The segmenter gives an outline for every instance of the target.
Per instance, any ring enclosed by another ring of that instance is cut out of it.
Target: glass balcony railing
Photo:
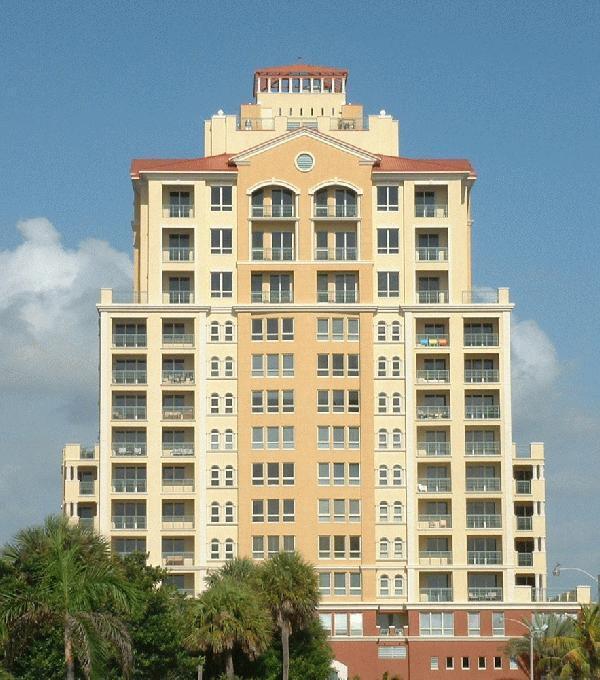
[[[256,218],[291,218],[295,216],[295,210],[293,205],[255,205],[251,206],[251,217]]]
[[[92,517],[78,517],[78,523],[80,527],[88,529],[93,529],[94,527],[94,523],[95,519]]]
[[[532,480],[515,480],[516,492],[517,495],[530,495],[532,492]]]
[[[446,262],[448,259],[448,249],[445,247],[416,247],[416,260],[419,262]]]
[[[146,405],[142,406],[112,406],[112,418],[116,420],[146,420]]]
[[[482,529],[501,528],[502,524],[502,518],[500,514],[467,514],[466,518],[467,528],[478,529]]]
[[[435,493],[447,492],[451,491],[451,478],[418,478],[417,488],[418,492]]]
[[[369,121],[367,116],[360,118],[330,118],[330,130],[347,131],[365,131],[369,129]]]
[[[187,247],[170,247],[163,250],[163,262],[192,262],[194,259],[194,252],[193,248]]]
[[[93,447],[82,447],[80,450],[80,459],[94,459],[95,457],[95,448]]]
[[[358,290],[337,290],[335,291],[317,291],[317,302],[322,303],[322,302],[343,303],[358,303]]]
[[[189,218],[194,217],[194,210],[192,204],[167,204],[163,210],[163,217],[172,218]]]
[[[503,591],[502,587],[493,586],[487,587],[472,587],[468,586],[468,601],[501,601],[503,597]]]
[[[518,566],[525,567],[533,567],[533,552],[517,552],[517,560]]]
[[[335,205],[318,205],[314,206],[313,218],[358,218],[358,209],[357,205],[347,204],[337,204]]]
[[[429,565],[444,564],[452,564],[452,551],[419,551],[419,560],[421,564]]]
[[[425,405],[423,406],[417,406],[416,413],[417,420],[442,419],[450,419],[450,407],[443,405]]]
[[[438,218],[444,218],[448,217],[448,207],[447,203],[432,203],[428,204],[415,204],[415,217]]]
[[[499,381],[499,371],[496,369],[465,369],[464,376],[465,383],[494,383]]]
[[[170,333],[164,334],[163,332],[162,340],[163,346],[192,347],[193,347],[194,343],[194,333]]]
[[[163,406],[162,415],[163,420],[192,420],[194,417],[194,406]]]
[[[278,247],[268,248],[252,247],[252,261],[291,261],[295,259],[294,248],[292,247]]]
[[[452,518],[450,514],[418,514],[418,522],[428,525],[427,528],[439,529],[450,528],[452,527]]]
[[[517,531],[533,531],[533,516],[516,516],[516,527]]]
[[[293,303],[293,290],[272,290],[270,291],[252,291],[251,296],[251,301],[254,303],[269,303],[273,304],[282,303]]]
[[[147,337],[146,333],[117,333],[112,335],[112,346],[117,348],[122,347],[134,348],[139,347],[143,348],[147,347]]]
[[[179,479],[162,479],[162,491],[165,493],[180,493],[178,492],[186,493],[194,491],[194,478],[181,478]]]
[[[194,515],[167,515],[162,517],[162,529],[179,529],[194,528]]]
[[[112,375],[112,380],[113,384],[147,384],[147,372],[144,370],[113,370]]]
[[[95,491],[95,480],[79,480],[79,495],[94,495]]]
[[[193,564],[194,560],[194,551],[162,551],[162,562],[163,566],[182,566],[188,564]]]
[[[464,347],[485,347],[498,346],[499,342],[499,337],[497,333],[472,333],[466,332],[464,335]]]
[[[453,589],[448,587],[436,587],[432,588],[420,588],[420,602],[451,602],[453,599]]]
[[[425,383],[445,383],[449,381],[449,370],[445,369],[418,369],[416,372],[417,381]]]
[[[500,443],[495,441],[481,442],[467,442],[465,444],[465,455],[470,456],[494,456],[500,454]]]
[[[146,443],[127,443],[113,442],[112,447],[112,455],[116,457],[139,456],[147,456],[147,450]]]
[[[469,550],[467,553],[467,563],[470,565],[496,565],[502,563],[502,551],[475,551]]]
[[[163,304],[190,304],[194,303],[194,293],[190,291],[168,291],[163,293]]]
[[[147,483],[145,479],[113,479],[112,484],[112,490],[116,493],[146,493],[147,489]]]
[[[172,444],[164,443],[162,445],[162,457],[189,457],[194,456],[194,442],[181,442],[179,443],[170,443]]]
[[[417,334],[416,339],[416,345],[423,347],[449,347],[449,336],[446,334]]]
[[[113,529],[125,529],[129,530],[146,529],[147,525],[147,519],[145,515],[140,515],[136,516],[134,515],[118,516],[112,516],[112,525]]]
[[[162,384],[194,384],[194,370],[162,370]]]
[[[479,477],[466,477],[466,491],[469,492],[480,493],[493,492],[497,492],[501,490],[501,479],[498,477],[491,477],[487,478]]]
[[[418,304],[433,304],[446,303],[449,301],[448,290],[419,290],[416,294],[416,300]]]
[[[322,261],[352,261],[357,260],[357,247],[336,247],[332,248],[322,247],[316,247],[314,253],[315,260]]]
[[[468,419],[496,419],[500,418],[500,405],[465,405],[465,417]]]
[[[450,456],[450,441],[438,442],[422,441],[417,444],[418,455],[433,456]]]

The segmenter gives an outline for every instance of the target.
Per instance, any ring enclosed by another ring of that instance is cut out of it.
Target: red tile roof
[[[255,76],[284,76],[292,74],[297,75],[324,76],[342,76],[346,77],[349,70],[332,67],[297,63],[289,65],[268,67],[255,70]]]
[[[237,168],[228,161],[233,154],[222,154],[213,156],[185,159],[132,159],[130,171],[132,179],[139,179],[140,173],[149,172],[194,172],[223,171],[236,172]]]
[[[380,159],[379,163],[372,169],[375,172],[465,172],[475,177],[476,172],[469,160],[465,159],[413,159],[404,157],[394,156],[379,155]]]

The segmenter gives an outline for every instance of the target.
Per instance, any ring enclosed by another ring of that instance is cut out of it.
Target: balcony
[[[422,441],[417,443],[417,455],[431,457],[442,457],[450,455],[450,442],[447,441],[439,442]]]
[[[112,380],[113,384],[147,384],[147,372],[144,370],[112,370]]]
[[[251,296],[251,302],[256,303],[269,303],[273,304],[286,303],[293,303],[293,290],[272,290],[270,291],[252,291]]]
[[[147,519],[145,515],[135,516],[125,515],[127,516],[112,516],[112,527],[116,530],[120,529],[125,530],[145,530],[147,527]]]
[[[416,345],[422,347],[444,347],[444,348],[449,346],[449,336],[446,334],[417,334],[416,339]]]
[[[487,442],[465,442],[465,456],[495,456],[500,454],[500,443],[495,441],[491,441]]]
[[[464,333],[464,347],[497,347],[499,343],[499,337],[497,333]]]
[[[516,531],[533,531],[533,516],[516,516]]]
[[[448,249],[445,247],[416,247],[416,262],[447,262],[448,258]]]
[[[163,407],[162,412],[162,420],[193,420],[194,416],[194,406],[169,406],[167,407]]]
[[[439,529],[452,528],[452,518],[450,514],[419,514],[418,519],[419,523],[427,524],[426,528]]]
[[[79,495],[94,495],[95,491],[95,480],[79,480]]]
[[[169,291],[163,293],[163,304],[194,304],[194,293],[190,291]]]
[[[418,304],[434,304],[447,303],[449,300],[448,290],[423,290],[416,292],[416,300]]]
[[[416,414],[417,420],[450,419],[450,407],[443,405],[434,405],[430,406],[417,406]]]
[[[335,247],[331,248],[325,247],[316,247],[314,251],[314,258],[318,261],[356,261],[358,256],[358,251],[356,247]]]
[[[273,131],[275,128],[275,118],[245,118],[236,117],[236,127],[238,130],[249,131]]]
[[[190,457],[194,456],[194,442],[182,442],[180,443],[174,443],[170,444],[162,443],[162,457]]]
[[[437,587],[435,588],[420,588],[419,594],[420,594],[420,602],[453,602],[453,589],[448,587],[442,588]]]
[[[501,601],[503,598],[503,591],[502,587],[468,587],[468,601]]]
[[[515,490],[517,495],[531,495],[532,491],[532,480],[515,480]]]
[[[423,383],[445,383],[449,382],[449,370],[445,369],[418,369],[416,372],[417,381]]]
[[[452,564],[452,551],[419,551],[419,563],[430,566],[443,565],[448,565]]]
[[[279,205],[255,205],[251,206],[251,218],[255,219],[268,218],[276,218],[287,219],[295,217],[295,210],[294,205]]]
[[[369,129],[369,124],[368,115],[360,118],[330,118],[330,130],[333,131],[337,130],[340,131],[365,131]]]
[[[502,527],[502,516],[499,514],[467,514],[466,519],[467,528],[474,529],[494,529]]]
[[[447,203],[431,203],[429,204],[415,204],[415,217],[420,218],[448,218],[448,207]]]
[[[194,333],[174,333],[164,334],[163,332],[162,340],[163,346],[178,347],[194,347]]]
[[[467,563],[470,565],[478,565],[482,566],[491,565],[497,565],[502,563],[502,551],[473,551],[469,550],[467,553]]]
[[[486,419],[496,419],[500,418],[500,405],[465,405],[465,419],[475,419],[479,420]]]
[[[354,219],[358,218],[358,206],[350,204],[337,204],[335,205],[315,205],[313,216],[315,219],[338,218]]]
[[[497,477],[484,478],[480,477],[466,477],[466,491],[469,492],[479,493],[498,492],[501,490],[501,479]]]
[[[194,529],[194,515],[169,515],[162,517],[162,529]]]
[[[194,249],[189,247],[170,247],[163,250],[163,262],[194,262]]]
[[[336,291],[317,291],[317,302],[320,303],[326,302],[335,303],[358,303],[358,290],[338,290]]]
[[[294,247],[274,247],[270,248],[252,247],[252,261],[291,261],[295,259]]]
[[[194,218],[194,207],[190,204],[168,204],[163,207],[163,217],[168,218]]]
[[[194,479],[190,478],[184,478],[180,479],[162,479],[162,493],[189,493],[194,491]]]
[[[112,443],[112,454],[114,457],[143,456],[147,456],[147,450],[146,443],[129,444],[123,443]]]
[[[533,552],[517,552],[517,563],[519,567],[533,567]]]
[[[91,447],[87,448],[83,447],[80,450],[80,459],[95,459],[95,448]]]
[[[165,567],[172,567],[190,565],[194,563],[194,551],[176,551],[170,552],[162,551],[162,565]]]
[[[80,527],[88,529],[92,529],[94,528],[94,524],[95,518],[91,517],[78,517],[78,523]]]
[[[147,348],[147,337],[146,333],[117,333],[112,335],[112,343],[113,347],[118,348],[124,347],[131,348]]]
[[[114,493],[146,493],[147,489],[147,484],[146,479],[113,479],[112,484],[112,489]]]
[[[194,384],[194,370],[162,370],[162,384]]]
[[[417,489],[419,493],[436,493],[451,492],[451,478],[418,478]]]
[[[146,420],[146,406],[112,406],[112,418],[115,420]]]
[[[465,383],[495,383],[499,382],[499,371],[496,369],[465,369],[464,376]]]

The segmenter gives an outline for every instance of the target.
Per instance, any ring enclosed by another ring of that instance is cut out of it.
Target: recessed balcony
[[[162,370],[162,383],[165,384],[175,385],[184,384],[193,384],[195,374],[193,370],[174,369],[176,370]]]
[[[252,261],[293,261],[295,257],[294,247],[273,247],[269,248],[257,247],[252,247]]]
[[[453,602],[453,589],[448,587],[435,587],[433,588],[420,588],[419,593],[421,602]]]
[[[449,382],[449,370],[445,369],[417,369],[416,374],[417,381],[421,383],[445,383]]]
[[[117,369],[112,371],[112,380],[113,384],[147,384],[147,371],[141,369],[125,370]]]
[[[147,519],[145,515],[112,515],[112,528],[116,530],[138,530],[147,528]]]
[[[516,531],[533,531],[533,516],[516,516]]]
[[[450,456],[450,441],[444,441],[436,442],[430,441],[420,441],[417,445],[417,456],[438,457]]]
[[[147,348],[147,336],[145,332],[143,333],[113,333],[112,338],[112,344],[114,348]]]
[[[163,551],[161,556],[162,558],[162,565],[165,567],[173,567],[194,565],[194,551]],[[190,594],[194,593],[192,590]]]
[[[194,293],[189,290],[172,290],[163,293],[163,304],[194,304]]]
[[[437,304],[448,303],[449,299],[448,290],[434,289],[432,290],[418,290],[416,293],[416,302],[419,304]]]
[[[518,566],[523,567],[533,567],[533,552],[517,552],[517,562]]]
[[[426,478],[418,478],[417,489],[419,493],[443,493],[451,491],[451,478]]]
[[[162,447],[162,457],[194,457],[194,442],[189,442],[167,443],[163,442]]]
[[[452,564],[452,551],[442,551],[436,550],[434,551],[424,550],[419,551],[419,560],[420,564],[430,566],[436,566],[438,565],[443,566]]]
[[[194,529],[194,515],[162,515],[162,529]]]
[[[293,290],[262,290],[260,291],[252,291],[251,296],[251,301],[254,303],[268,303],[272,304],[287,303],[293,303]]]
[[[465,369],[464,376],[465,383],[495,383],[499,382],[499,373],[498,369]]]
[[[494,550],[494,551],[469,550],[467,553],[467,564],[472,565],[486,566],[489,565],[497,565],[502,563],[502,552]]]
[[[424,334],[416,334],[416,345],[420,347],[431,347],[436,348],[441,347],[445,348],[449,346],[449,338],[448,334],[439,333],[433,334],[424,333]]]
[[[532,491],[532,479],[516,479],[515,482],[515,491],[517,495],[531,495]]]
[[[357,260],[358,254],[358,248],[350,246],[348,247],[315,247],[314,252],[314,258],[318,261],[353,261]]]
[[[112,479],[112,489],[114,493],[146,493],[147,489],[147,484],[146,479]]]
[[[95,491],[95,480],[79,480],[79,495],[94,495]]]
[[[295,217],[295,206],[292,204],[267,204],[263,205],[251,205],[251,219],[262,219],[266,218],[275,219],[289,219]]]
[[[162,344],[166,347],[194,347],[194,333],[163,333],[162,338]]]
[[[491,332],[464,332],[464,347],[497,347],[499,344],[499,337],[497,333]]]
[[[468,529],[496,529],[502,527],[502,518],[501,514],[467,514],[466,519],[466,524]]]
[[[164,249],[163,250],[163,262],[175,263],[178,262],[194,262],[194,249],[190,247],[169,247]]]
[[[415,203],[415,217],[420,218],[448,218],[448,207],[447,203],[437,202],[433,202],[429,203]]]
[[[416,247],[416,262],[447,262],[448,258],[448,251],[447,247]]]
[[[162,493],[190,493],[194,491],[195,483],[193,478],[178,478],[168,479],[162,478]]]
[[[181,406],[175,405],[163,406],[162,415],[163,420],[193,420],[194,416],[194,407],[185,405]]]
[[[183,204],[173,203],[171,204],[166,204],[163,208],[163,218],[194,218],[194,207],[190,204]]]
[[[501,489],[501,479],[498,477],[466,477],[466,492],[480,493],[499,492]]]
[[[329,290],[325,291],[317,291],[317,302],[320,303],[326,302],[335,303],[357,303],[359,298],[358,294],[358,290]]]
[[[146,405],[132,406],[128,406],[116,405],[112,407],[112,418],[115,420],[146,420]]]
[[[421,406],[417,406],[416,411],[416,418],[419,420],[425,420],[450,419],[450,407],[445,405],[423,405]]]
[[[503,598],[503,587],[491,586],[489,587],[468,587],[468,601],[501,601]]]
[[[115,457],[121,457],[138,456],[142,457],[147,455],[147,450],[146,443],[129,443],[113,442],[112,447],[112,455]]]
[[[419,528],[440,529],[452,528],[452,516],[449,514],[424,514],[420,513],[418,516],[419,523],[425,525],[425,526]]]
[[[467,441],[465,444],[465,456],[496,456],[500,454],[500,442],[496,441],[477,441],[471,442]]]

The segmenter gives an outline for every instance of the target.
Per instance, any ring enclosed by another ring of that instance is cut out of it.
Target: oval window
[[[302,153],[297,156],[296,161],[296,166],[299,170],[304,172],[308,171],[312,169],[314,165],[314,159],[312,155],[308,153]]]

